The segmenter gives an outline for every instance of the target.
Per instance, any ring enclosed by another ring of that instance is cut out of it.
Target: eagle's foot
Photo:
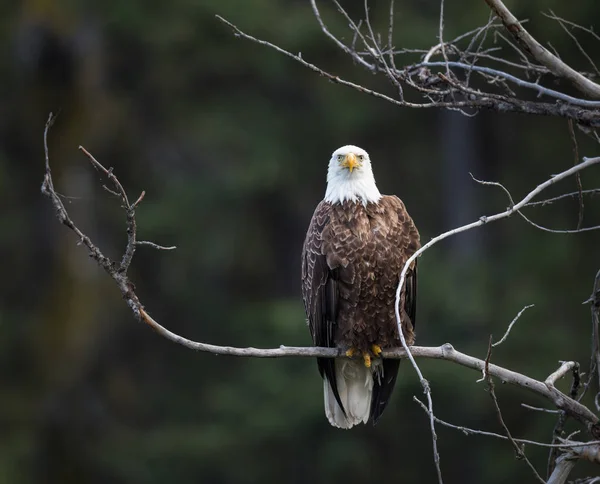
[[[379,345],[375,344],[374,344],[372,345],[371,346],[371,351],[373,355],[373,356],[378,357],[380,356],[383,350],[382,349]]]
[[[359,349],[352,347],[348,349],[345,353],[345,357],[351,358],[360,354],[362,357],[365,367],[370,368],[372,363],[372,357],[379,357],[382,352],[381,346],[376,345],[372,345],[370,351],[360,351]]]

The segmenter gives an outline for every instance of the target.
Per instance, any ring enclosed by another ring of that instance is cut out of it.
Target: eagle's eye
[[[340,163],[341,162],[344,160],[344,155],[340,154],[338,156],[337,154],[337,159]]]
[[[359,161],[363,162],[364,160],[364,155],[358,155],[357,157]]]

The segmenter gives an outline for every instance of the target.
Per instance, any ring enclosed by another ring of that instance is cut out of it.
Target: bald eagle
[[[302,293],[310,331],[315,346],[342,348],[351,359],[317,358],[318,367],[324,383],[324,400],[326,417],[332,426],[347,429],[370,419],[375,425],[388,403],[397,377],[400,359],[386,360],[379,357],[383,349],[400,346],[395,311],[395,295],[401,272],[408,258],[420,247],[419,234],[402,201],[396,196],[381,195],[376,186],[369,156],[363,149],[348,144],[332,153],[328,169],[326,194],[315,210],[306,235],[302,253]],[[413,345],[416,309],[417,268],[414,262],[407,274],[400,301],[402,328],[407,344]]]

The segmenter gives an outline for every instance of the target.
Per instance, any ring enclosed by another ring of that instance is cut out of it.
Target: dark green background
[[[574,163],[566,120],[484,112],[470,119],[448,111],[402,109],[330,82],[272,50],[237,38],[214,17],[218,13],[248,32],[301,54],[330,72],[393,95],[395,89],[352,63],[322,34],[307,1],[105,1],[8,0],[0,4],[0,476],[0,483],[77,483],[434,482],[428,419],[412,398],[424,396],[413,370],[404,362],[393,400],[378,426],[342,431],[330,427],[324,417],[321,382],[314,362],[306,359],[255,360],[198,354],[163,339],[135,321],[109,278],[91,261],[72,233],[58,223],[39,189],[43,175],[42,129],[50,111],[61,113],[48,139],[56,186],[76,222],[113,258],[121,255],[126,238],[123,212],[77,147],[81,144],[118,175],[132,198],[147,190],[138,212],[139,237],[179,248],[171,253],[140,248],[130,273],[147,311],[168,328],[191,339],[218,344],[266,347],[310,344],[300,294],[300,249],[313,209],[323,196],[329,154],[340,145],[354,143],[369,150],[380,190],[402,197],[426,241],[440,232],[504,209],[508,203],[499,189],[476,185],[468,175],[504,183],[518,199],[539,183]],[[599,234],[557,235],[540,232],[516,217],[447,240],[426,253],[420,262],[418,344],[434,346],[449,342],[474,356],[485,357],[489,334],[498,339],[524,304],[537,305],[524,314],[510,338],[494,352],[493,361],[542,380],[564,359],[588,364],[590,340],[589,308],[585,305],[598,265]],[[438,427],[441,464],[447,483],[527,482],[532,476],[507,443]],[[448,363],[422,360],[421,367],[431,383],[437,416],[457,424],[501,432],[491,401],[477,373]],[[558,15],[600,30],[600,2],[535,0],[513,10],[542,42],[550,42],[576,69],[591,70],[569,37],[540,11],[554,9]],[[395,45],[425,49],[437,42],[438,2],[406,0],[397,3]],[[520,408],[521,401],[545,407],[546,401],[499,383],[496,391],[513,435],[549,442],[556,418]],[[483,0],[446,2],[446,39],[486,23],[490,12]],[[555,228],[573,228],[578,220],[576,200],[527,211],[537,221]],[[321,2],[324,16],[337,33],[351,39],[343,21],[328,2]],[[388,4],[375,1],[372,14],[377,30],[385,33]],[[597,200],[586,199],[584,224],[600,224]],[[598,156],[598,146],[578,131],[580,155]],[[526,452],[544,474],[547,451],[527,446]],[[583,188],[599,187],[600,171],[595,167],[582,175]],[[598,64],[598,43],[581,33],[581,40]],[[547,194],[576,190],[575,179],[568,179]],[[549,87],[572,93],[571,87],[550,82]],[[360,2],[349,6],[357,19],[361,16]],[[579,464],[579,475],[598,472]],[[398,64],[413,63],[418,57],[405,57]]]

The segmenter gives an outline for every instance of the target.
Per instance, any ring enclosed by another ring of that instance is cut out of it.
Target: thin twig
[[[508,337],[513,326],[518,320],[525,311],[530,308],[536,306],[533,304],[524,307],[516,316],[509,325],[507,330],[503,337],[497,342],[491,345],[494,347],[498,346],[504,342],[507,338]]]
[[[531,36],[518,20],[508,9],[501,0],[485,0],[488,5],[492,10],[502,21],[507,29],[524,49],[528,52],[540,63],[545,66],[554,74],[558,77],[566,79],[574,85],[579,91],[592,98],[600,98],[600,85],[594,83],[578,72],[573,69],[550,52]]]
[[[389,62],[393,70],[396,71],[395,59],[394,50],[393,40],[394,24],[394,7],[395,5],[394,0],[390,0],[389,16],[388,35]]]
[[[566,26],[566,22],[561,18],[556,16],[552,10],[550,11],[552,15],[549,15],[543,12],[541,14],[557,21],[561,27],[571,38],[575,43],[578,49],[582,54],[588,61],[594,70],[597,75],[600,75],[600,71],[592,59],[581,45],[577,38]]]
[[[356,61],[364,67],[372,71],[375,71],[375,66],[371,64],[366,61],[354,51],[349,48],[329,31],[321,17],[320,12],[316,4],[316,0],[311,0],[311,5],[315,16],[324,34],[328,37],[341,49],[349,55]],[[224,22],[234,28],[234,26],[218,15],[216,17],[220,20]]]
[[[547,232],[557,234],[576,234],[585,232],[598,230],[600,229],[600,225],[593,226],[576,229],[552,229],[541,225],[534,222],[526,216],[521,212],[518,214],[528,223],[538,229]]]
[[[514,448],[517,458],[525,461],[538,481],[544,484],[546,483],[541,477],[524,452],[524,447],[518,444],[513,437],[504,420],[497,397],[495,393],[495,385],[488,371],[489,363],[492,353],[492,338],[490,335],[486,359],[486,366],[485,377],[488,384],[488,390],[494,404],[499,423],[503,429],[506,436]]]
[[[510,216],[517,212],[533,199],[537,195],[550,186],[594,164],[600,163],[600,157],[595,158],[584,158],[583,162],[560,173],[552,177],[539,185],[522,199],[519,203],[512,205],[503,212],[490,216],[483,216],[479,220],[443,233],[432,239],[413,254],[406,262],[401,273],[399,283],[396,290],[395,309],[398,330],[402,336],[401,316],[399,312],[401,291],[404,286],[407,272],[417,258],[428,249],[439,242],[449,237],[484,225]],[[410,350],[407,349],[413,368],[417,366],[410,357]],[[495,184],[495,182],[484,182],[486,183]],[[407,348],[404,342],[403,346]]]
[[[136,245],[146,245],[158,250],[173,250],[177,248],[176,246],[162,246],[150,241],[136,241]]]
[[[125,191],[123,187],[117,178],[114,174],[112,168],[108,169],[106,168],[93,157],[83,146],[79,146],[79,150],[83,152],[88,158],[94,167],[99,170],[107,176],[113,184],[117,190],[118,194],[122,199],[126,207],[126,208],[130,208],[129,200]]]
[[[579,207],[577,229],[580,229],[583,221],[584,210],[583,191],[581,179],[581,174],[577,173],[575,177],[577,185],[579,196]],[[568,122],[569,133],[573,144],[574,164],[575,166],[579,161],[579,154],[578,145],[576,137],[573,126],[573,121],[569,119]]]
[[[533,73],[540,74],[548,74],[550,71],[545,67],[529,63],[526,65],[521,64],[504,59],[500,57],[489,55],[489,52],[504,50],[500,47],[487,49],[486,51],[477,53],[464,52],[463,56],[467,59],[472,56],[476,56],[480,59],[487,59],[496,62],[525,71],[525,74],[529,74]]]
[[[440,47],[444,61],[446,65],[446,74],[449,78],[451,76],[450,71],[448,64],[448,58],[445,44],[443,39],[444,21],[444,0],[440,0],[439,28],[438,38]]]
[[[525,205],[526,207],[539,206],[543,206],[548,205],[554,202],[567,198],[571,198],[578,197],[580,194],[580,192],[569,192],[571,193],[566,193],[559,196],[535,202],[531,202]],[[600,189],[590,189],[588,190],[583,190],[581,193],[583,195],[596,195],[600,194]]]
[[[399,331],[400,340],[403,348],[406,352],[406,355],[411,363],[417,374],[422,387],[427,399],[430,421],[430,430],[432,439],[433,453],[433,457],[438,479],[438,482],[442,483],[442,477],[440,463],[440,458],[437,446],[437,435],[435,429],[435,425],[433,405],[433,401],[431,395],[431,390],[429,382],[424,377],[419,367],[413,357],[413,355],[406,341],[402,327],[399,311],[399,304],[396,304],[396,318]],[[399,286],[397,293],[397,299],[399,293],[402,286]]]
[[[520,403],[522,407],[530,410],[548,413],[552,414],[556,414],[560,411],[557,410],[538,407],[532,406],[524,403]]]
[[[551,229],[540,225],[534,222],[519,210],[516,212],[528,223],[538,229],[548,232],[558,234],[574,234],[598,230],[600,229],[600,225],[581,228],[573,229]],[[512,196],[506,187],[499,183],[480,180],[476,178],[471,174],[470,174],[473,180],[480,184],[485,185],[497,186],[503,190],[509,199],[510,207],[514,207],[514,202]],[[529,206],[534,204],[527,204],[524,206]],[[577,176],[580,173],[576,173]]]
[[[388,78],[397,88],[399,99],[403,99],[403,89],[397,78],[389,67],[384,55],[381,50],[380,45],[376,38],[370,21],[368,0],[364,0],[364,4],[365,20],[370,37],[374,47],[370,47],[376,54],[376,58],[383,66]],[[336,1],[338,5],[340,4]]]
[[[330,81],[386,101],[398,106],[420,109],[445,108],[449,109],[460,108],[490,109],[505,113],[510,112],[540,115],[549,115],[570,118],[581,124],[588,126],[600,125],[600,114],[596,111],[568,105],[558,105],[554,103],[545,103],[537,101],[525,101],[514,98],[509,98],[471,90],[465,91],[470,95],[468,100],[458,101],[436,101],[420,103],[409,102],[405,100],[395,99],[380,92],[369,89],[363,86],[346,80],[331,74],[316,66],[304,60],[300,55],[296,55],[274,44],[254,37],[241,31],[238,27],[217,15],[216,18],[231,28],[236,36],[270,48],[296,61],[305,67],[326,78]],[[431,91],[425,89],[426,93]],[[410,85],[415,87],[414,83]]]
[[[552,15],[549,15],[543,12],[541,13],[551,19],[555,20],[560,21],[571,26],[576,29],[579,29],[593,36],[596,40],[600,41],[600,36],[591,28],[587,28],[575,23],[565,19],[557,16],[552,12]]]
[[[567,95],[562,93],[542,86],[538,84],[523,80],[515,76],[500,70],[479,66],[467,64],[459,62],[450,61],[448,62],[423,62],[410,67],[411,70],[423,67],[433,67],[446,66],[458,68],[470,71],[478,72],[501,77],[519,86],[537,91],[538,93],[564,101],[574,105],[595,108],[600,107],[600,101],[591,101],[582,99]]]
[[[496,438],[504,440],[508,440],[507,436],[492,432],[474,429],[449,423],[435,416],[434,417],[435,422],[441,425],[460,431],[466,436],[477,435]],[[540,447],[549,448],[564,448],[584,446],[591,446],[600,444],[600,440],[589,441],[584,443],[580,442],[568,442],[556,444],[545,443],[526,439],[514,438],[514,441],[523,444],[527,444]],[[417,397],[413,396],[413,400],[418,403],[425,412],[429,415],[429,411],[426,405],[420,400]]]
[[[125,190],[113,172],[113,168],[107,169],[100,163],[83,147],[79,145],[79,150],[83,152],[92,163],[95,168],[103,172],[111,181],[115,187],[124,205],[125,210],[127,214],[127,230],[128,242],[118,270],[121,273],[126,273],[132,261],[136,248],[136,232],[137,232],[135,216],[135,208],[140,203],[144,196],[145,192],[143,192],[133,206],[130,204]]]

